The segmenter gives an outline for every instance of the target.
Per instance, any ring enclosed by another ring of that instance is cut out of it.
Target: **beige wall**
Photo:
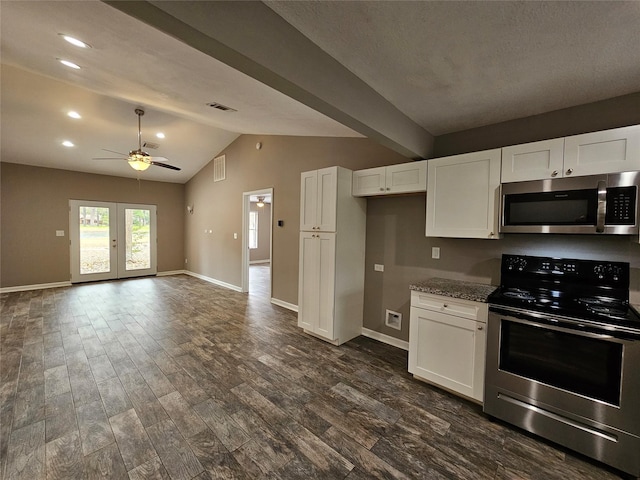
[[[159,272],[183,269],[185,203],[184,198],[184,185],[123,178],[20,165],[2,162],[0,166],[1,170],[1,247],[0,286],[7,287],[70,281],[69,220],[69,199],[150,204],[157,204],[158,228],[158,258],[157,267]],[[56,237],[56,230],[65,230],[65,237]]]
[[[265,203],[263,207],[258,207],[256,202],[250,202],[250,210],[258,212],[258,248],[250,250],[250,262],[270,261],[270,230],[271,210],[271,203]]]
[[[500,262],[502,253],[605,260],[630,262],[632,269],[631,289],[633,299],[640,304],[640,245],[631,241],[628,236],[564,235],[506,235],[500,240],[425,238],[425,195],[413,195],[390,198],[369,198],[367,204],[367,241],[366,254],[364,327],[404,340],[408,340],[410,292],[408,287],[411,283],[434,277],[440,277],[498,285],[500,280]],[[385,308],[403,313],[402,328],[400,332],[384,325]],[[434,245],[441,248],[441,257],[438,261],[431,258],[431,249]],[[384,264],[384,272],[374,272],[373,263]]]
[[[410,161],[398,154],[367,139],[276,136],[266,137],[243,135],[222,152],[226,157],[226,180],[213,183],[213,162],[206,166],[186,184],[186,203],[194,205],[194,213],[186,218],[186,254],[189,270],[234,286],[241,286],[242,222],[242,193],[273,187],[273,218],[276,225],[278,220],[283,220],[283,227],[273,226],[272,297],[288,303],[297,305],[300,178],[300,172],[336,165],[340,165],[353,170]],[[255,147],[257,141],[263,142],[259,151]],[[238,233],[238,240],[233,239],[233,233]]]

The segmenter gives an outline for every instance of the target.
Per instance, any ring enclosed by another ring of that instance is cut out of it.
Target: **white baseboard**
[[[174,271],[169,271],[157,272],[156,276],[160,277],[163,276],[170,276],[174,275],[187,274],[187,271],[185,270],[176,270]]]
[[[278,306],[288,309],[295,312],[298,312],[298,305],[295,305],[275,298],[271,298],[271,303]]]
[[[195,277],[207,282],[223,287],[239,292],[243,292],[240,286],[233,285],[225,282],[190,271],[184,271],[185,274]]]
[[[383,343],[397,347],[407,351],[409,350],[409,343],[407,342],[385,334],[372,330],[362,327],[362,334],[363,336],[377,340]]]
[[[65,282],[59,282],[40,284],[25,285],[21,286],[7,287],[0,288],[0,293],[8,293],[24,291],[45,289],[54,288],[69,287],[72,285],[70,281]]]

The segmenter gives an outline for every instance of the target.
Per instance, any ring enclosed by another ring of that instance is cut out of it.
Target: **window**
[[[249,219],[249,249],[258,249],[258,211],[251,211]]]

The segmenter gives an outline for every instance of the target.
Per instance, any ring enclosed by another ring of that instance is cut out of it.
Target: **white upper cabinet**
[[[501,158],[501,149],[484,151],[430,160],[428,164],[428,181],[426,211],[426,236],[432,237],[477,238],[498,239],[500,170]]]
[[[427,177],[427,161],[423,160],[409,163],[366,169],[353,172],[353,177],[352,196],[368,196],[420,192],[426,191]]]
[[[587,175],[640,170],[640,125],[632,126],[568,137],[565,139],[564,152],[564,163],[565,175]]]
[[[326,168],[302,173],[301,178],[301,186],[300,231],[317,231],[336,232],[336,208],[338,177],[338,167],[330,167]]]
[[[632,126],[543,141],[511,146],[502,149],[502,183],[531,180],[610,173],[640,170],[640,125]]]
[[[563,176],[564,138],[554,139],[506,147],[502,149],[502,156],[501,179],[502,183],[559,177]]]

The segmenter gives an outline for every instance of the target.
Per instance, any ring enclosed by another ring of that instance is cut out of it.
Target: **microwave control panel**
[[[607,203],[605,221],[606,225],[634,225],[636,220],[636,186],[628,186],[626,187],[615,187],[607,188]]]

